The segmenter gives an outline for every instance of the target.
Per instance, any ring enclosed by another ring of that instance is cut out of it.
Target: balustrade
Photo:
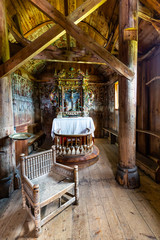
[[[54,143],[56,147],[56,150],[58,155],[85,155],[92,152],[93,148],[93,142],[92,131],[88,130],[88,132],[83,134],[71,135],[58,133],[61,131],[59,130],[57,130],[54,134],[55,136]]]

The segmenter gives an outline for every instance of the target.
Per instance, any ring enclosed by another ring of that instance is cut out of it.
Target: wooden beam
[[[138,1],[138,15],[139,13],[140,12],[148,16],[153,18],[154,14],[153,16],[153,11],[152,11],[148,8],[142,4],[140,3],[142,2]]]
[[[9,31],[11,32],[17,42],[19,43],[24,47],[28,45],[28,44],[32,42],[25,38],[24,38],[17,29],[16,25],[12,19],[10,17],[8,13],[7,16],[7,22]],[[54,58],[56,56],[57,58],[57,51],[60,54],[62,51],[55,46],[50,46],[45,49],[45,50],[41,52],[42,54],[40,55],[44,55],[48,53],[46,52],[50,52],[50,57]],[[36,59],[41,59],[39,55],[39,58]],[[53,24],[53,21],[49,21],[52,22]],[[38,55],[37,56],[38,58]]]
[[[7,22],[9,31],[11,32],[16,41],[20,43],[21,45],[25,47],[26,46],[31,42],[27,40],[28,39],[23,38],[21,34],[19,32],[16,27],[16,25],[12,19],[10,17],[8,12],[7,17]]]
[[[151,17],[140,11],[138,13],[138,17],[148,22],[150,22],[157,32],[160,33],[160,20],[159,19],[155,19]]]
[[[112,46],[111,53],[113,54],[115,46],[118,40],[119,36],[119,24],[118,24],[115,30],[112,41]]]
[[[159,14],[160,14],[160,4],[159,0],[139,0],[149,9],[151,9],[155,11]]]
[[[80,25],[82,29],[83,25],[86,26],[94,32],[99,38],[103,39],[104,43],[105,41],[104,46],[105,44],[106,46],[107,40],[104,35],[101,34],[99,30],[98,32],[98,29],[97,29],[87,22],[84,21],[80,22],[79,26]],[[107,47],[106,49],[108,50]]]
[[[107,65],[105,63],[97,62],[91,61],[93,60],[89,61],[85,61],[77,60],[78,61],[70,60],[62,60],[50,59],[46,59],[46,61],[51,62],[55,62],[66,63],[81,64],[89,64],[94,65],[92,64],[101,65]],[[38,58],[33,58],[36,59]]]
[[[4,62],[9,59],[10,55],[9,48],[8,35],[8,31],[6,21],[6,11],[5,0],[1,0],[0,3],[0,62]]]
[[[124,64],[115,57],[112,55],[105,49],[97,43],[77,26],[74,24],[72,20],[68,19],[55,8],[47,1],[45,0],[28,0],[32,3],[46,15],[52,19],[61,26],[66,29],[66,31],[80,43],[80,44],[85,45],[85,47],[89,49],[92,53],[98,55],[102,60],[105,63],[121,75],[125,76],[126,78],[131,79],[134,77],[134,72],[130,69]]]
[[[40,29],[45,26],[48,25],[53,25],[53,21],[49,20],[46,20],[46,21],[39,24],[28,31],[29,32],[24,33],[24,37],[26,38],[31,35],[35,33],[38,29]]]
[[[113,84],[117,81],[119,80],[119,76],[116,74],[114,73],[109,76],[109,81],[107,81],[106,85],[109,86]]]
[[[65,31],[63,28],[58,25],[55,25],[50,29],[28,45],[12,57],[2,65],[0,67],[0,78],[9,74],[15,71],[24,64],[46,48],[62,36],[64,35]],[[71,20],[77,24],[85,18],[104,3],[107,0],[87,0],[79,7],[66,18]]]
[[[86,64],[91,64],[106,65],[106,63],[104,63],[97,57],[93,55],[86,55],[81,57],[81,55],[85,55],[80,52],[82,51],[77,52],[77,53],[73,51],[64,51],[63,53],[59,54],[54,54],[56,53],[54,51],[46,50],[43,51],[33,58],[33,59],[40,60],[44,60],[50,62],[56,62],[69,63]]]
[[[68,0],[64,0],[64,6],[65,16],[68,16]],[[66,34],[67,42],[67,49],[70,50],[70,36],[67,32]]]
[[[160,80],[160,76],[157,76],[153,78],[145,84],[147,85],[147,86],[154,81],[159,80]]]
[[[159,50],[159,46],[156,46],[154,47],[145,54],[138,57],[138,61],[140,62],[145,60],[151,57],[154,53],[158,51],[159,53],[160,51],[157,50]]]
[[[33,57],[33,59],[40,60],[50,61],[54,61],[54,60],[58,62],[59,61],[63,61],[67,59],[61,54],[61,55],[56,54],[54,51],[46,50],[45,50],[43,51],[37,55]]]

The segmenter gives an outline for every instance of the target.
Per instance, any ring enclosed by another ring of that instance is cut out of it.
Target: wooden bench
[[[137,152],[136,156],[136,160],[137,166],[141,169],[155,181],[155,182],[160,183],[160,165],[158,159],[155,159],[151,156],[145,156]]]
[[[158,183],[160,183],[160,159],[150,156],[145,156],[138,152],[136,154],[136,165],[147,174],[155,181]],[[116,141],[116,137],[118,137],[118,132],[114,130],[107,128],[103,128],[104,131],[108,133],[109,137],[110,144],[114,144]],[[137,134],[138,133],[142,133],[150,135],[156,137],[160,139],[160,133],[158,132],[147,130],[136,129]]]
[[[118,136],[118,132],[112,129],[108,128],[103,128],[104,132],[107,132],[108,134],[108,139],[110,144],[115,144],[117,140]]]
[[[147,174],[151,176],[150,177],[158,183],[160,183],[160,160],[158,156],[157,157],[149,156],[145,156],[139,153],[137,153],[137,166],[141,169]],[[152,131],[150,130],[136,129],[137,133],[141,133],[149,135],[157,138],[160,139],[160,132]]]

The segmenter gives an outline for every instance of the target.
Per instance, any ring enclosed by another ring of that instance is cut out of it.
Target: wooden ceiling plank
[[[9,74],[10,74],[15,71],[24,64],[46,48],[58,39],[65,34],[66,31],[61,27],[59,25],[55,25],[50,29],[39,37],[34,41],[29,44],[24,48],[12,57],[7,61],[4,64],[0,65],[0,78]],[[90,14],[102,5],[107,0],[87,0],[79,7],[66,18],[71,20],[74,21],[76,25],[77,24],[84,19]]]
[[[128,67],[115,57],[109,52],[97,43],[85,33],[77,26],[73,23],[71,19],[68,19],[55,8],[47,1],[45,0],[28,0],[32,3],[40,10],[54,21],[64,28],[66,29],[66,31],[80,43],[90,50],[92,53],[98,55],[102,60],[104,62],[121,75],[125,76],[126,78],[131,79],[134,77],[134,72],[130,69]]]

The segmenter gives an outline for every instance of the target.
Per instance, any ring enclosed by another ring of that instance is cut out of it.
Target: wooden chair
[[[21,169],[22,187],[22,191],[23,207],[27,209],[32,218],[35,222],[36,237],[38,237],[41,231],[41,226],[59,213],[71,204],[73,203],[78,204],[79,195],[78,184],[78,167],[76,166],[73,168],[60,164],[56,162],[55,146],[53,146],[52,149],[35,154],[27,156],[21,153]],[[54,211],[53,211],[43,218],[42,217],[45,208],[46,212],[46,206],[50,207],[48,206],[54,203]]]

